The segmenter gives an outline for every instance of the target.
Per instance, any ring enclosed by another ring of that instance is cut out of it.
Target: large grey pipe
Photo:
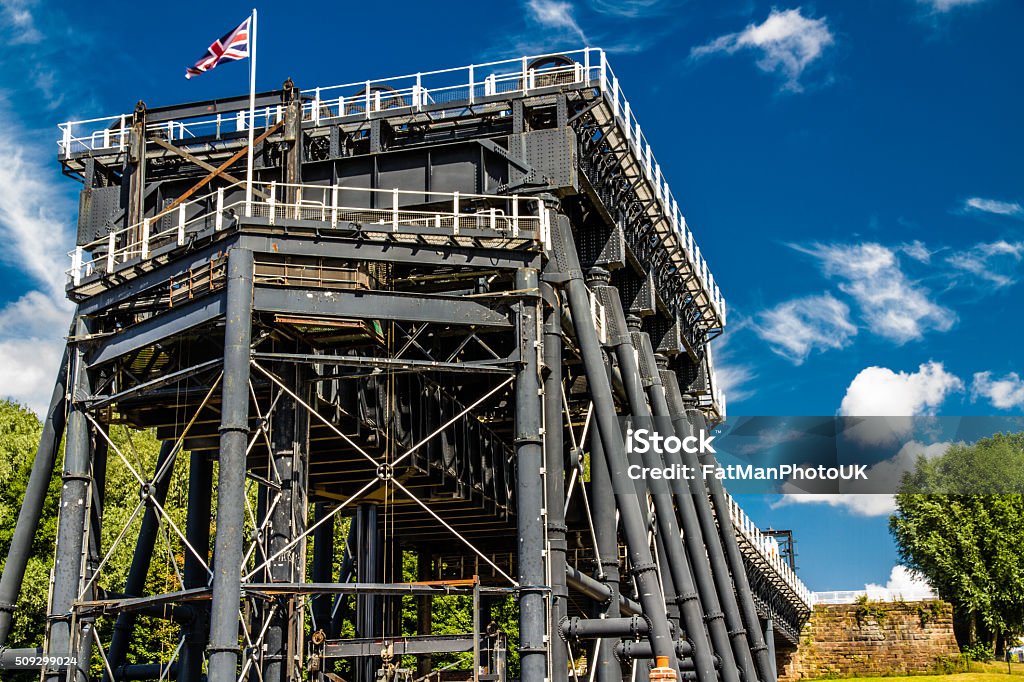
[[[523,293],[518,306],[517,327],[521,360],[515,383],[515,435],[517,490],[518,563],[521,679],[525,682],[542,682],[548,677],[547,652],[546,574],[544,560],[544,482],[541,472],[544,461],[543,443],[541,435],[542,406],[541,402],[538,349],[539,283],[537,269],[523,268],[516,272],[515,289]]]
[[[642,613],[642,608],[640,604],[611,588],[607,583],[599,581],[587,575],[571,565],[566,565],[566,577],[568,586],[578,591],[589,598],[603,605],[602,617],[616,617],[620,615],[638,615]]]
[[[736,681],[735,665],[739,667],[745,681],[755,682],[756,675],[748,644],[738,618],[728,620],[729,608],[735,613],[735,598],[730,589],[726,595],[719,592],[722,578],[729,579],[725,565],[715,566],[710,558],[719,539],[713,527],[709,536],[700,524],[698,507],[706,501],[706,495],[701,501],[694,497],[689,486],[677,477],[669,482],[675,494],[687,549],[692,561],[695,580],[707,612],[708,629],[722,662],[722,679]],[[631,334],[643,367],[658,431],[683,438],[691,433],[678,433],[671,419],[671,409],[648,335],[636,329]],[[666,464],[681,464],[679,453],[665,451]],[[717,584],[713,572],[718,572],[720,578]]]
[[[687,635],[694,644],[695,668],[699,679],[710,682],[716,679],[712,646],[723,660],[722,682],[739,682],[724,625],[721,621],[713,583],[702,555],[692,547],[688,558],[680,539],[680,531],[669,485],[661,478],[652,478],[646,481],[652,493],[659,527],[659,547],[663,546],[672,580],[679,594],[678,605]],[[631,411],[637,419],[637,428],[648,428],[653,424],[652,412],[648,406],[642,379],[651,377],[649,369],[642,375],[635,352],[649,368],[653,366],[653,353],[641,343],[646,337],[629,333],[617,289],[610,287],[597,287],[595,292],[605,305],[609,331],[614,336],[609,340],[615,349]],[[666,461],[652,446],[642,453],[643,465],[652,469],[663,469]],[[651,390],[652,403],[659,418],[665,414],[664,400],[653,401],[660,394]],[[687,495],[676,501],[685,520],[689,512],[684,505],[692,502]],[[686,539],[690,546],[700,542],[699,537],[688,534]],[[654,424],[660,430],[665,428],[665,424]]]
[[[69,352],[65,346],[51,398],[45,417],[44,425],[16,525],[0,580],[0,650],[5,646],[11,629],[13,612],[20,592],[33,541],[36,535],[52,476],[60,441],[66,425],[66,400]]]
[[[650,638],[655,656],[666,656],[674,670],[677,662],[665,610],[664,596],[658,583],[642,513],[632,485],[626,475],[627,461],[610,386],[603,359],[603,353],[591,316],[589,296],[582,274],[568,217],[557,213],[552,229],[554,253],[566,281],[563,286],[568,295],[569,304],[594,405],[597,426],[604,448],[610,476],[618,507],[640,602],[652,624]]]
[[[737,542],[723,485],[717,477],[711,475],[708,480],[719,532],[727,557],[743,619],[743,623],[750,641],[761,680],[768,682],[775,682],[774,666],[771,660],[768,648],[761,631],[752,592]],[[688,409],[687,415],[693,428],[699,431],[707,427],[703,414],[698,409]],[[700,459],[700,463],[717,467],[717,461],[712,453],[705,453]]]
[[[551,594],[551,629],[552,633],[567,611],[568,590],[566,584],[566,525],[564,513],[565,495],[565,463],[562,400],[562,350],[560,297],[551,285],[542,282],[540,286],[545,310],[543,343],[544,363],[544,462],[547,497],[546,505],[550,571],[552,577]],[[556,644],[551,651],[551,669],[556,677],[568,670],[568,653],[566,648]]]
[[[239,658],[238,634],[239,630],[239,606],[241,594],[241,570],[243,555],[243,529],[245,502],[246,451],[248,431],[253,283],[253,252],[234,247],[229,253],[224,346],[224,370],[222,385],[217,512],[216,519],[217,529],[213,570],[208,672],[209,682],[234,682]]]
[[[594,532],[599,558],[597,569],[600,580],[596,585],[607,589],[607,597],[589,596],[601,603],[595,616],[614,617],[620,615],[621,603],[627,599],[620,592],[619,562],[617,521],[615,512],[616,501],[600,435],[591,434],[590,466]],[[609,638],[598,642],[595,658],[597,682],[622,682],[622,668],[612,654],[614,639]],[[594,510],[609,510],[604,513],[594,513]],[[640,613],[639,607],[634,613]]]
[[[725,622],[730,634],[736,659],[743,671],[746,680],[757,679],[750,645],[739,608],[737,595],[732,580],[715,519],[711,508],[706,485],[702,475],[693,475],[685,485],[680,479],[672,481],[678,495],[685,496],[688,490],[694,514],[690,524],[698,526],[696,530],[703,537],[703,548],[710,564],[719,600],[723,610]],[[687,419],[677,379],[673,372],[665,370],[659,372],[665,393],[667,414],[672,416],[676,435],[681,439],[693,435],[692,427]],[[688,467],[695,472],[701,471],[696,453],[684,451],[672,454],[673,463]]]

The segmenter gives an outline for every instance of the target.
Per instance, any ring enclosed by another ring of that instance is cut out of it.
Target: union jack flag
[[[237,27],[210,45],[206,53],[193,66],[186,69],[186,75],[187,79],[213,69],[222,62],[241,60],[250,57],[250,30],[252,17],[249,17]]]

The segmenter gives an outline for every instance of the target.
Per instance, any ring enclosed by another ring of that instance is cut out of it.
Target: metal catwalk
[[[200,102],[63,125],[59,157],[65,173],[84,184],[67,292],[77,308],[31,480],[0,586],[0,647],[4,644],[61,437],[66,433],[61,502],[45,644],[42,649],[0,648],[0,669],[25,656],[41,657],[44,682],[99,680],[257,681],[559,680],[692,679],[702,682],[775,682],[775,647],[792,648],[810,609],[810,594],[715,480],[631,480],[626,467],[713,464],[713,455],[626,453],[625,426],[687,437],[725,418],[709,344],[725,325],[725,304],[603,51],[586,50],[304,91],[291,84],[259,96],[256,120],[248,120],[246,98]],[[124,529],[103,524],[104,471],[125,466],[139,485],[139,503]],[[142,468],[108,436],[113,424],[153,430],[164,444],[154,468]],[[127,654],[138,623],[175,623],[174,650],[130,663]],[[157,595],[145,582],[159,540],[179,559],[177,588]],[[467,616],[463,632],[432,633],[434,607],[457,596]],[[108,557],[123,544],[135,545],[126,580],[111,581]],[[244,200],[247,127],[256,127],[254,198]],[[168,498],[169,481],[175,472],[187,472],[186,499]],[[508,633],[495,612],[512,602],[518,627]]]

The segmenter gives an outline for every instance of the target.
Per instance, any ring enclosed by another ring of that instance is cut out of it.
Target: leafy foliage
[[[1024,434],[1004,435],[1000,434],[969,445],[954,445],[942,456],[932,459],[920,458],[913,472],[905,477],[897,497],[898,512],[890,520],[890,528],[896,540],[901,558],[906,565],[924,575],[968,625],[967,645],[980,640],[990,648],[1001,636],[1024,632],[1024,507]]]

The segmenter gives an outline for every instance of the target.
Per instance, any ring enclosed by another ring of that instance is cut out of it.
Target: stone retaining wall
[[[949,604],[935,600],[919,602],[870,602],[858,604],[823,604],[815,606],[811,618],[802,632],[799,648],[794,652],[780,653],[778,664],[780,682],[788,682],[811,678],[871,675],[924,674],[942,667],[943,663],[957,658],[959,652],[953,632],[952,610]]]

